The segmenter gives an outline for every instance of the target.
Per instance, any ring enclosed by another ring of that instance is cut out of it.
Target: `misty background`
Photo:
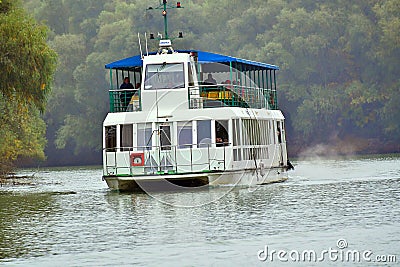
[[[181,2],[184,9],[169,9],[169,36],[177,36],[179,31],[184,32],[184,39],[177,39],[174,43],[175,49],[196,49],[264,62],[280,66],[278,73],[279,106],[286,116],[288,146],[290,156],[296,156],[304,152],[325,154],[382,153],[400,152],[400,2],[396,0],[355,0],[351,1],[335,0],[252,0],[248,1],[230,0],[193,0]],[[80,0],[22,0],[26,11],[50,28],[48,44],[58,53],[58,64],[53,86],[44,117],[47,127],[46,135],[47,141],[45,152],[48,160],[40,165],[78,165],[101,164],[102,134],[102,123],[109,109],[108,98],[108,72],[104,68],[105,64],[127,57],[139,54],[137,33],[163,32],[163,18],[160,10],[146,11],[149,6],[157,7],[160,1]],[[150,51],[157,48],[157,40],[149,43]],[[39,164],[25,159],[20,164]]]

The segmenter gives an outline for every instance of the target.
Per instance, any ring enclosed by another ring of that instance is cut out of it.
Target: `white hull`
[[[283,168],[274,168],[263,171],[263,176],[259,170],[242,170],[207,173],[197,173],[174,175],[154,175],[122,177],[112,176],[105,176],[104,179],[111,190],[128,191],[155,191],[184,190],[202,189],[214,186],[252,186],[283,182],[288,179],[287,171]]]

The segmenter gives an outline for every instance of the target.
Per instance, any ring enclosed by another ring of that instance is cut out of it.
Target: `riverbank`
[[[10,185],[14,186],[23,185],[32,185],[34,184],[32,180],[34,178],[34,174],[30,176],[20,176],[13,174],[9,174],[11,175],[4,175],[0,176],[0,187]]]

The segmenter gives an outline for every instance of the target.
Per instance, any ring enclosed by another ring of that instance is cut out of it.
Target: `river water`
[[[79,168],[24,170],[21,174],[31,175],[36,172],[31,185],[7,186],[0,187],[0,265],[21,266],[228,266],[339,266],[392,266],[400,263],[400,156],[379,156],[362,158],[296,160],[294,164],[296,168],[285,183],[249,188],[213,188],[194,193],[170,192],[124,194],[110,191],[102,180],[100,168]],[[343,256],[350,250],[359,253],[361,259]],[[317,258],[309,258],[303,251],[315,251]]]

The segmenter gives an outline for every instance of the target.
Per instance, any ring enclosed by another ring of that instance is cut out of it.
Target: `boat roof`
[[[279,67],[274,65],[253,61],[219,54],[207,52],[196,50],[176,50],[176,52],[181,53],[189,53],[193,52],[197,53],[198,57],[198,61],[200,64],[215,63],[229,64],[231,63],[239,63],[251,68],[257,70],[279,70]],[[104,68],[108,69],[131,70],[135,68],[143,66],[143,61],[140,54],[135,56],[130,57],[107,64]],[[148,55],[154,55],[157,53],[153,52]]]

